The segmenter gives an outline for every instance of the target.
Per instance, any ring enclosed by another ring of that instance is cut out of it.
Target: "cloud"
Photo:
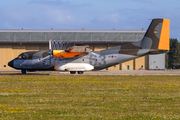
[[[58,7],[71,9],[72,8],[78,8],[80,7],[83,8],[81,7],[85,8],[89,6],[90,6],[92,5],[87,3],[85,4],[75,4],[71,2],[67,1],[57,0],[32,0],[28,2],[28,4],[33,5],[38,5],[43,6],[41,5],[49,6]]]
[[[70,24],[75,20],[75,17],[68,11],[63,9],[57,8],[47,7],[49,6],[34,7],[30,6],[32,7],[23,7],[19,8],[19,7],[4,8],[4,9],[2,7],[0,11],[4,11],[4,12],[0,12],[1,16],[2,16],[1,23],[0,27],[3,28],[13,29],[21,27],[32,29],[34,28],[39,29],[51,27],[57,26],[57,25]],[[5,8],[7,10],[5,11],[4,10]]]
[[[151,21],[148,19],[159,18],[165,18],[170,19],[171,23],[171,37],[180,37],[179,33],[180,29],[180,25],[178,20],[180,19],[180,13],[177,12],[180,10],[180,8],[176,6],[180,5],[179,4],[171,2],[170,3],[166,0],[163,1],[163,5],[162,0],[158,1],[152,0],[145,0],[145,3],[141,0],[134,1],[134,0],[121,1],[117,0],[102,0],[96,1],[98,0],[87,1],[79,0],[75,1],[65,0],[26,0],[26,5],[25,3],[21,4],[21,3],[9,6],[6,3],[6,6],[1,6],[0,9],[1,19],[0,29],[18,29],[22,28],[29,29],[48,29],[52,28],[57,29],[83,29],[81,28],[90,29],[114,29],[112,28],[119,29],[143,29],[141,28],[147,29]],[[172,7],[166,6],[173,6],[173,10]]]
[[[11,6],[1,7],[0,10],[1,17],[0,22],[1,20],[0,28],[9,29],[18,29],[24,27],[22,28],[29,29],[47,29],[51,28],[60,29],[80,29],[90,23],[89,20],[93,18],[91,14],[95,14],[95,13],[88,10],[88,6],[85,10],[83,7],[87,7],[83,5],[85,4],[78,4],[80,5],[69,3],[71,2],[64,2],[60,0],[53,0],[55,1],[49,0],[38,0],[36,1],[32,0],[26,5],[24,5],[20,7],[18,6]]]
[[[97,17],[97,21],[102,22],[107,22],[118,23],[119,22],[121,18],[118,12],[116,13],[109,13],[111,14],[106,13],[102,14]]]

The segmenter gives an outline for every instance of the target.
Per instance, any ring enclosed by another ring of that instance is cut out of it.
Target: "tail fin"
[[[153,19],[143,39],[141,43],[141,48],[144,49],[150,49],[150,53],[152,51],[158,51],[156,50],[162,51],[160,50],[167,51],[169,50],[169,19]]]

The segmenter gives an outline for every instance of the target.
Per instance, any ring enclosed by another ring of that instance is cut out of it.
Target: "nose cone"
[[[9,62],[8,65],[9,66],[13,68],[14,67],[13,62],[13,60]]]

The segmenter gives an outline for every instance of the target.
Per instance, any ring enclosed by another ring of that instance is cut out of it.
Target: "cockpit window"
[[[28,59],[27,58],[24,54],[21,54],[16,58],[22,60]]]
[[[26,60],[24,59],[28,60],[37,59],[41,59],[46,57],[50,55],[46,53],[48,52],[46,51],[32,51],[30,52],[26,52],[19,55],[16,59],[22,60]]]

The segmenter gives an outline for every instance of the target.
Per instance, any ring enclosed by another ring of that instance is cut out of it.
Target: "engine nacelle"
[[[94,66],[91,65],[87,63],[66,63],[68,64],[61,65],[57,65],[55,66],[55,70],[64,71],[90,71],[94,69]]]
[[[53,57],[58,58],[67,58],[74,57],[85,53],[83,52],[67,52],[63,50],[53,50],[53,51],[52,55],[53,53]]]

